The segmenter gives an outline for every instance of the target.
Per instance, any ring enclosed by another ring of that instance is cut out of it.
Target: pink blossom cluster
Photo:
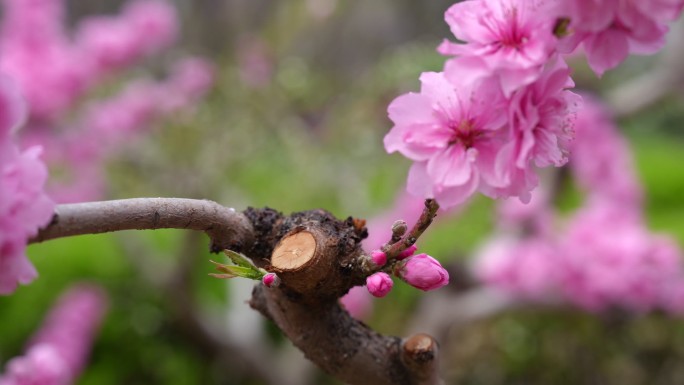
[[[128,83],[116,94],[108,98],[90,101],[83,106],[79,117],[63,135],[56,135],[48,129],[37,129],[22,138],[26,144],[38,143],[46,146],[46,161],[56,169],[60,168],[62,178],[68,178],[52,185],[50,192],[55,199],[61,202],[77,202],[96,198],[102,195],[105,186],[101,170],[103,162],[129,141],[165,117],[172,116],[192,108],[210,87],[213,81],[213,67],[201,59],[189,58],[177,63],[169,77],[161,82],[150,79],[137,79]]]
[[[520,239],[507,236],[499,236],[488,243],[476,256],[475,275],[487,284],[498,288],[516,298],[530,301],[553,302],[566,301],[586,310],[599,311],[615,307],[641,312],[657,309],[673,310],[673,289],[684,286],[684,269],[681,250],[672,239],[663,235],[652,234],[646,227],[640,217],[624,211],[618,206],[602,201],[587,205],[572,216],[567,222],[564,229],[548,235],[535,235]]]
[[[0,76],[0,294],[8,294],[14,291],[18,284],[28,284],[37,276],[37,272],[24,253],[28,239],[37,233],[38,229],[51,220],[54,210],[54,204],[44,191],[47,175],[47,169],[40,157],[42,149],[38,145],[22,151],[15,142],[14,133],[25,118],[25,104],[19,95],[16,85],[4,76]]]
[[[178,36],[178,20],[174,8],[165,0],[130,0],[118,15],[86,17],[70,31],[65,30],[64,0],[3,0],[3,21],[0,37],[0,69],[16,79],[29,104],[29,117],[21,138],[24,145],[42,144],[46,150],[46,161],[64,180],[51,180],[51,193],[57,201],[66,202],[99,198],[105,181],[98,169],[107,156],[136,134],[163,118],[193,107],[213,84],[213,67],[204,59],[188,58],[177,61],[166,80],[139,79],[133,80],[112,96],[83,104],[84,100],[92,90],[110,81],[114,75],[171,46]]]
[[[41,328],[33,337],[28,345],[24,355],[14,358],[7,363],[5,372],[0,378],[0,385],[68,385],[74,383],[78,375],[85,365],[93,338],[97,331],[107,308],[107,298],[103,290],[96,286],[81,284],[72,287],[64,293],[48,315]]]
[[[414,195],[437,199],[444,208],[459,205],[477,192],[493,198],[517,197],[524,202],[530,201],[530,192],[539,184],[535,168],[567,164],[570,144],[574,136],[575,115],[582,98],[568,90],[575,86],[562,56],[570,46],[590,46],[596,69],[612,67],[625,58],[621,51],[613,51],[610,44],[593,44],[607,35],[622,34],[653,49],[666,30],[664,23],[680,13],[680,0],[659,3],[657,16],[640,12],[646,2],[615,1],[467,0],[449,7],[445,17],[459,43],[443,42],[438,49],[440,53],[451,56],[441,72],[428,72],[421,74],[421,92],[398,96],[387,109],[394,126],[384,139],[387,152],[398,152],[413,161],[408,177],[407,190]],[[602,4],[601,12],[594,14],[581,11],[586,3]],[[657,25],[660,35],[646,31],[651,24]],[[634,52],[646,52],[633,43]],[[655,18],[658,22],[642,26]]]
[[[428,291],[437,289],[448,284],[449,280],[449,274],[436,259],[424,253],[415,255],[414,254],[417,248],[414,244],[399,254],[392,262],[390,271],[395,275],[410,285],[424,291]],[[366,284],[367,289],[370,294],[376,297],[383,297],[387,295],[393,287],[393,282],[391,277],[386,271],[379,271],[367,277]],[[388,261],[387,255],[382,251],[376,250],[371,253],[371,260],[374,265],[378,267],[384,266]]]
[[[425,206],[424,199],[412,195],[401,190],[390,208],[367,221],[368,236],[363,242],[364,248],[372,250],[371,257],[375,265],[382,266],[387,262],[386,254],[379,250],[392,236],[392,226],[399,217],[407,223],[415,223],[419,218]],[[372,279],[380,284],[366,285],[365,289],[361,287],[353,287],[348,294],[341,298],[341,302],[354,318],[364,318],[371,313],[373,305],[373,296],[368,292],[371,290],[376,293],[375,297],[380,297],[379,294],[386,290],[385,296],[389,291],[385,288],[393,286],[390,276],[385,277],[381,275]],[[444,210],[436,220],[443,219],[450,215],[456,215],[459,210]],[[404,252],[408,256],[412,255],[417,249],[414,245]]]
[[[85,93],[113,71],[135,64],[142,59],[167,47],[174,41],[177,30],[177,22],[175,12],[169,4],[160,0],[136,0],[128,4],[119,16],[113,17],[96,16],[84,19],[75,28],[73,39],[65,29],[64,0],[3,0],[3,19],[0,37],[0,69],[18,81],[30,107],[31,120],[52,120],[64,115]]]
[[[612,0],[573,0],[558,2],[556,14],[566,22],[567,37],[561,40],[561,51],[570,52],[580,45],[584,48],[590,67],[598,74],[615,67],[625,60],[630,53],[639,54],[653,54],[663,47],[669,23],[679,18],[684,4],[683,0],[659,0],[655,1],[625,0],[617,2]]]
[[[584,107],[577,116],[576,133],[576,139],[571,146],[572,156],[569,164],[575,179],[579,186],[585,190],[591,200],[606,199],[621,203],[626,208],[640,208],[643,197],[642,187],[635,173],[631,152],[628,142],[620,133],[609,111],[593,97],[588,95],[582,95],[585,101]]]
[[[585,107],[579,111],[577,138],[572,149],[586,158],[574,157],[570,164],[572,175],[585,191],[586,198],[583,206],[568,218],[563,219],[552,209],[547,193],[535,191],[531,204],[525,207],[517,201],[501,202],[501,233],[485,245],[477,255],[474,267],[475,275],[485,283],[500,289],[513,297],[530,301],[553,302],[565,301],[592,312],[616,307],[641,312],[657,309],[680,313],[684,312],[684,265],[680,248],[672,238],[650,232],[642,219],[641,188],[633,171],[630,152],[604,108],[595,102],[593,98],[587,96]],[[517,225],[526,229],[522,236],[511,231]]]

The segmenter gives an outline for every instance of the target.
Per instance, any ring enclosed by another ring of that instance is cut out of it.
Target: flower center
[[[499,30],[500,38],[499,43],[501,47],[508,48],[516,50],[520,50],[527,41],[528,39],[525,33],[521,29],[518,18],[518,13],[516,8],[513,8],[506,13],[509,19],[509,22]]]
[[[482,135],[482,131],[476,128],[471,120],[463,120],[457,123],[451,123],[447,126],[452,132],[451,138],[448,143],[449,146],[453,145],[457,143],[462,145],[467,149],[473,147],[475,140]]]

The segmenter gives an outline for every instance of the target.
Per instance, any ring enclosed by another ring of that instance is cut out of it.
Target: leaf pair
[[[217,272],[218,270],[222,274],[217,274],[211,273],[210,276],[221,279],[226,279],[238,277],[241,277],[254,280],[261,280],[267,272],[264,270],[257,267],[245,256],[239,253],[229,250],[224,250],[224,252],[234,264],[234,265],[223,264],[210,260],[216,267]]]

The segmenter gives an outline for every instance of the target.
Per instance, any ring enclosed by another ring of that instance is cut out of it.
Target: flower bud
[[[391,229],[393,234],[398,236],[400,237],[404,235],[408,229],[407,223],[403,220],[398,220],[393,223],[393,224]]]
[[[417,245],[413,244],[403,251],[397,256],[397,260],[402,260],[407,258],[413,255],[417,249]]]
[[[449,284],[449,277],[448,273],[441,265],[438,261],[426,254],[419,254],[414,256],[402,263],[396,273],[399,277],[412,286],[424,291],[428,291],[436,289]]]
[[[387,295],[391,290],[393,286],[393,282],[391,278],[387,273],[383,272],[378,272],[366,278],[366,283],[367,289],[372,296],[379,297],[383,297]]]
[[[281,281],[279,277],[274,273],[268,273],[263,276],[262,281],[265,286],[270,288],[279,286]]]
[[[371,252],[371,259],[376,266],[380,267],[385,265],[387,261],[387,254],[379,250],[375,250]]]

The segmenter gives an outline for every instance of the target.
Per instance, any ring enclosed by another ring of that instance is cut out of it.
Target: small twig
[[[125,230],[148,230],[168,228],[204,231],[212,239],[211,250],[217,252],[226,249],[239,250],[250,247],[254,240],[253,230],[250,222],[243,214],[212,201],[174,198],[139,198],[131,199],[58,205],[51,222],[28,242],[35,243],[47,240],[77,235],[94,234]]]
[[[438,362],[437,358],[439,349],[437,342],[433,337],[423,333],[419,333],[404,340],[402,344],[401,360],[409,368],[416,378],[416,383],[420,385],[437,385],[443,383],[438,376]]]
[[[439,208],[439,205],[435,199],[427,199],[425,202],[425,207],[421,215],[415,225],[396,242],[387,244],[383,249],[387,256],[388,261],[394,259],[402,252],[417,242],[416,241],[430,225],[436,216]]]

